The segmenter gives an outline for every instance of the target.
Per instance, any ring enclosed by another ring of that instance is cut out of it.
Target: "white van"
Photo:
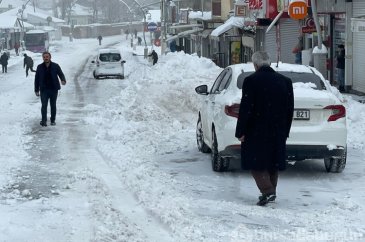
[[[121,54],[119,50],[110,48],[108,49],[99,49],[98,53],[95,60],[91,62],[95,64],[96,64],[93,73],[93,75],[95,79],[99,79],[101,77],[108,77],[113,76],[117,77],[121,79],[124,79],[124,63],[126,63],[126,61],[122,60]]]

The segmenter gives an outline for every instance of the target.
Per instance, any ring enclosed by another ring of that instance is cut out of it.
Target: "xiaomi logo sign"
[[[288,9],[288,13],[291,18],[298,20],[304,19],[307,15],[308,13],[308,9],[307,4],[305,0],[292,0],[289,5]]]

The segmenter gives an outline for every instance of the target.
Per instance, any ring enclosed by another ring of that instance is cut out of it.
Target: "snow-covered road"
[[[0,241],[200,241],[360,241],[365,239],[364,201],[365,197],[364,178],[364,135],[365,106],[348,99],[350,121],[348,165],[342,174],[329,174],[325,172],[323,162],[318,160],[299,162],[289,168],[280,178],[277,202],[265,207],[256,207],[258,192],[255,184],[249,173],[236,169],[223,173],[214,173],[210,166],[210,156],[197,152],[195,137],[196,111],[199,96],[195,94],[194,87],[200,84],[209,84],[220,71],[210,60],[180,53],[176,53],[161,57],[157,65],[151,66],[142,56],[133,56],[129,43],[122,38],[110,37],[103,40],[105,46],[113,45],[121,50],[126,61],[126,80],[106,79],[96,80],[92,78],[91,58],[98,47],[96,40],[77,40],[73,43],[62,41],[56,43],[52,50],[54,61],[60,64],[66,74],[68,83],[61,91],[58,102],[57,126],[39,127],[40,113],[40,104],[33,92],[33,76],[26,78],[20,57],[13,57],[8,76],[0,75],[0,108],[4,115],[0,121],[1,150],[0,156],[3,166],[0,175],[1,189],[0,212]],[[40,55],[33,55],[36,62],[41,63]]]

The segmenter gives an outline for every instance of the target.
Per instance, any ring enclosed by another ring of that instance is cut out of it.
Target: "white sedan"
[[[296,161],[308,159],[323,159],[326,172],[342,172],[346,164],[347,131],[346,120],[346,110],[339,99],[331,90],[331,86],[315,68],[309,66],[279,63],[270,65],[274,70],[290,78],[293,82],[295,106],[293,121],[289,137],[287,141],[287,159]],[[198,116],[196,131],[197,145],[199,150],[204,153],[211,153],[212,167],[214,171],[224,171],[228,169],[230,159],[240,159],[240,143],[235,136],[235,131],[242,91],[242,86],[244,79],[255,71],[252,63],[228,66],[221,72],[209,91],[207,85],[202,85],[195,88],[196,92],[202,96]]]

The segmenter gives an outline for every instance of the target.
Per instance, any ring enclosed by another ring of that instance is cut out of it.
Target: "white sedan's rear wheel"
[[[347,156],[347,149],[346,147],[341,158],[337,158],[329,157],[324,159],[324,161],[325,167],[327,172],[338,173],[340,173],[345,169]]]
[[[211,155],[212,169],[217,172],[227,171],[225,170],[227,170],[229,166],[228,159],[225,160],[219,153],[218,150],[218,144],[215,130],[213,127],[212,134],[212,150]]]

